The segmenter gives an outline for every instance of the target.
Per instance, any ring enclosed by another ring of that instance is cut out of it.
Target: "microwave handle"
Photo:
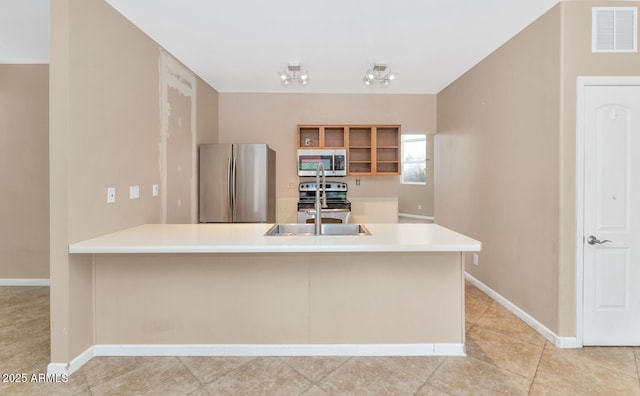
[[[331,166],[331,170],[334,171],[336,170],[336,166],[335,162],[336,156],[335,154],[331,156],[332,163]]]

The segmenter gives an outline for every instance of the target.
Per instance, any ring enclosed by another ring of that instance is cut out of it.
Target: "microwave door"
[[[325,169],[326,175],[332,175],[333,169],[333,155],[327,154],[300,154],[298,162],[298,172],[299,176],[315,176],[319,163],[322,163]]]

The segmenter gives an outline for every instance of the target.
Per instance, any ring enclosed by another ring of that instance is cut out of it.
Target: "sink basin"
[[[276,224],[265,233],[265,236],[314,236],[314,224],[310,223],[311,224]],[[362,224],[336,224],[329,223],[325,224],[322,224],[322,235],[331,235],[335,236],[339,235],[352,236],[358,236],[371,235],[368,229]]]

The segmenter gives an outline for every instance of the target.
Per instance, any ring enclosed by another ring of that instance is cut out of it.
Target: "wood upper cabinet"
[[[346,148],[345,137],[345,126],[332,126],[310,125],[298,125],[298,148],[302,149],[333,148]]]
[[[298,148],[302,149],[323,148],[343,148],[347,149],[348,175],[400,175],[401,165],[400,159],[401,155],[401,125],[298,125]]]

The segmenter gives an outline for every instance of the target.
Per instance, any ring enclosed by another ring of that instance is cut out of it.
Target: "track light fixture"
[[[387,70],[387,66],[383,64],[374,64],[373,68],[368,70],[363,78],[363,81],[366,85],[373,86],[374,84],[389,85],[390,82],[395,79],[397,73],[393,73]]]
[[[302,66],[298,63],[289,63],[286,70],[279,73],[282,85],[288,86],[295,82],[296,82],[300,85],[307,85],[309,82],[309,76],[306,71],[302,71]]]

